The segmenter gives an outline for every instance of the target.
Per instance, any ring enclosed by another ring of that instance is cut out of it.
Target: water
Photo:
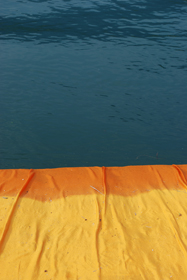
[[[187,51],[187,0],[150,1],[146,0],[106,0],[84,1],[76,0],[20,1],[16,0],[8,1],[0,0],[0,93],[1,99],[0,122],[0,168],[45,168],[83,166],[118,166],[148,164],[187,164]]]

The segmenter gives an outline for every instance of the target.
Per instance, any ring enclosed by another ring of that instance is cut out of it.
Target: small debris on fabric
[[[103,195],[103,193],[98,190],[94,187],[90,185],[91,189],[92,188]]]

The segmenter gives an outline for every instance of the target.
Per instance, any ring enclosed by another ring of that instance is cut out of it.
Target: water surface
[[[77,166],[115,166],[149,164],[187,164],[187,120],[186,116],[187,100],[187,1],[183,0],[150,1],[146,0],[117,1],[112,0],[102,1],[55,0],[47,1],[0,1],[0,88],[1,100],[0,123],[0,168],[45,168]]]

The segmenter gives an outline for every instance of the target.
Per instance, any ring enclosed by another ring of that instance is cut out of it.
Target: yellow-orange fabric
[[[100,167],[63,168],[30,170],[24,169],[0,170],[0,280],[79,280],[165,280],[169,279],[178,280],[187,280],[187,165],[155,165],[153,166]]]

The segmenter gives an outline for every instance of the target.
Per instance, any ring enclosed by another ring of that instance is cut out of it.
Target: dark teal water
[[[68,0],[8,1],[0,0],[0,95],[1,99],[0,122],[0,168],[45,168],[83,166],[116,166],[150,164],[183,164],[187,162],[187,0],[150,1],[146,0],[100,0],[90,1]]]

